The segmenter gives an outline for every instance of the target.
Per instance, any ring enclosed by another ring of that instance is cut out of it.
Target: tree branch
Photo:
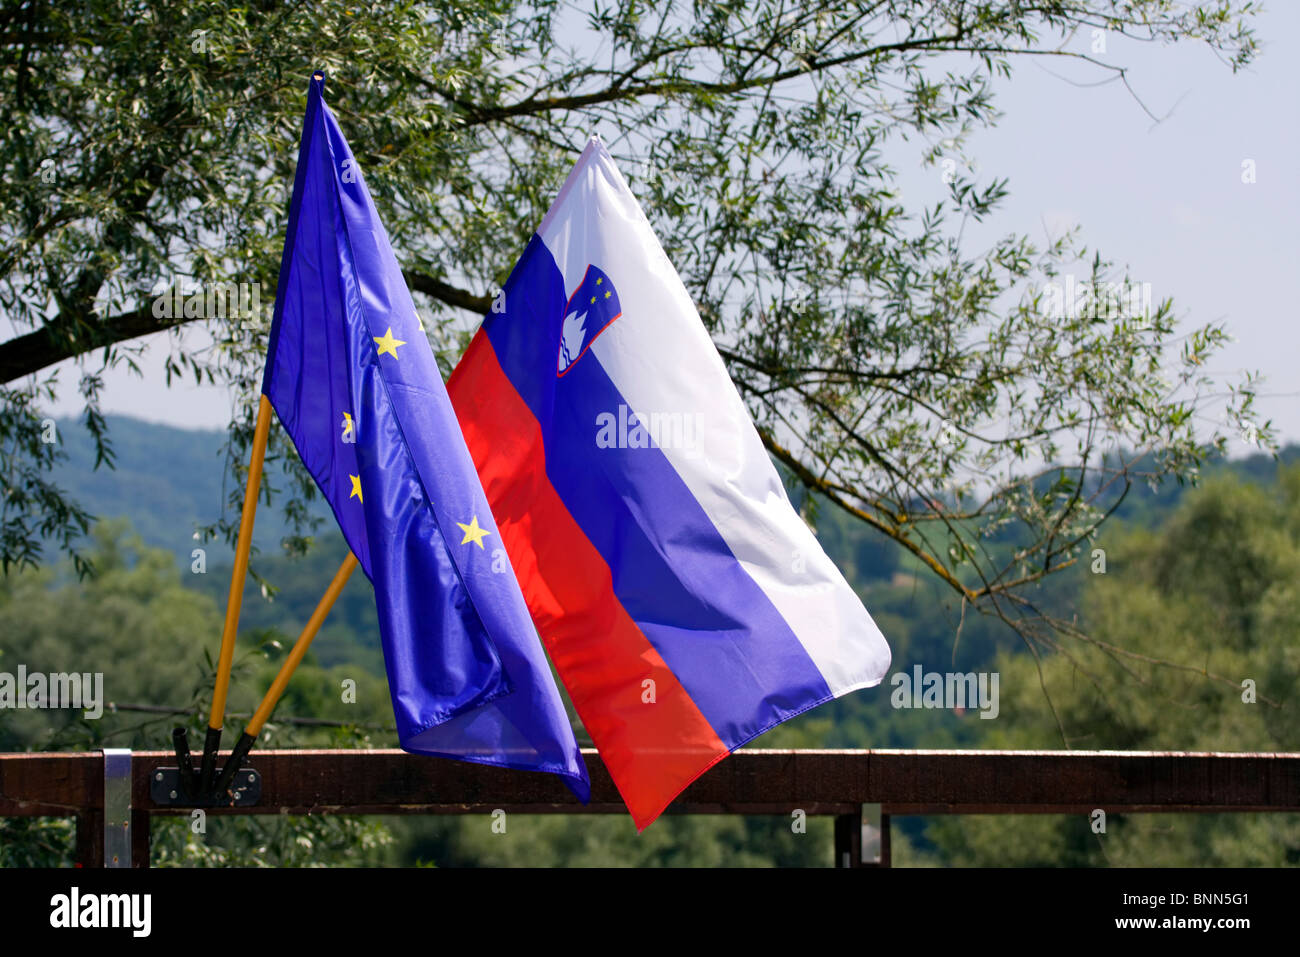
[[[88,321],[85,317],[62,314],[39,329],[0,343],[0,383],[10,382],[72,357],[100,348],[169,329],[196,320],[183,318],[154,318],[151,305],[98,321]],[[429,275],[408,270],[403,273],[409,287],[450,305],[481,315],[489,310],[492,301],[486,296],[477,296]]]
[[[188,321],[184,319],[155,319],[149,306],[95,322],[87,322],[81,317],[67,317],[62,315],[44,326],[29,333],[0,343],[0,383],[10,382],[64,360],[99,348],[164,330]]]
[[[460,289],[432,276],[410,270],[403,270],[403,276],[410,290],[421,292],[449,305],[455,306],[480,315],[484,314],[491,308],[491,299],[486,296],[477,296],[465,290]]]
[[[764,445],[772,455],[792,470],[801,483],[809,489],[817,491],[845,511],[881,532],[910,551],[946,583],[973,604],[982,592],[971,591],[932,555],[921,548],[895,527],[888,525],[875,516],[852,505],[814,474],[788,450],[778,444],[766,430],[760,427],[758,431]]]

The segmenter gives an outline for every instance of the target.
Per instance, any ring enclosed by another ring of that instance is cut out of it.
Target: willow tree
[[[271,310],[247,320],[160,314],[153,297],[170,284],[257,283],[272,302],[308,75],[327,69],[329,98],[361,163],[441,361],[448,370],[547,207],[588,133],[600,132],[621,164],[693,296],[770,452],[793,481],[900,545],[969,607],[1010,620],[1034,647],[1063,647],[1062,636],[1089,637],[1039,612],[1034,588],[1047,575],[1085,559],[1098,528],[1134,482],[1187,481],[1240,430],[1270,442],[1269,427],[1254,422],[1252,380],[1218,383],[1203,372],[1227,333],[1215,325],[1184,329],[1168,299],[1146,308],[1060,308],[1058,282],[1068,274],[1098,290],[1127,276],[1070,237],[1039,245],[1014,232],[972,251],[962,228],[995,212],[1007,183],[970,173],[969,134],[995,123],[994,90],[1030,59],[1056,58],[1126,84],[1125,66],[1093,50],[1103,44],[1202,42],[1234,71],[1253,58],[1252,3],[1091,0],[836,0],[816,5],[773,0],[647,0],[427,3],[404,0],[198,2],[5,0],[0,26],[0,303],[14,334],[0,345],[4,501],[1,557],[6,568],[40,562],[42,540],[76,556],[88,515],[48,480],[58,450],[40,421],[54,363],[77,356],[86,425],[110,467],[112,444],[98,410],[105,367],[136,362],[147,333],[173,373],[234,386],[241,402],[230,426],[229,468],[241,469]],[[311,487],[280,434],[272,445],[294,478],[279,491],[304,547],[309,540]],[[897,169],[928,165],[942,195],[921,205],[901,198]],[[1218,429],[1193,426],[1199,409],[1225,390],[1230,398]],[[215,504],[211,532],[230,532]]]

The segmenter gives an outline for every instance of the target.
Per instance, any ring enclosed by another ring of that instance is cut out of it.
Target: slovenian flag
[[[533,620],[583,722],[640,830],[648,826],[687,785],[725,756],[778,724],[825,701],[880,682],[890,666],[890,650],[868,612],[789,502],[778,474],[685,288],[604,146],[592,138],[448,383],[452,403]]]

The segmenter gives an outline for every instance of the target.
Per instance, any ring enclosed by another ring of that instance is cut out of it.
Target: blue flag
[[[407,287],[356,161],[326,103],[320,76],[311,81],[262,389],[336,516],[348,544],[374,586],[384,655],[400,741],[407,751],[559,774],[582,801],[589,798],[589,780],[574,735]]]

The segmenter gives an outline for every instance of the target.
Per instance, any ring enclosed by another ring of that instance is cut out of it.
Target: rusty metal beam
[[[75,816],[83,809],[103,808],[103,760],[101,752],[83,753],[46,753],[0,753],[0,816]]]
[[[1145,752],[979,751],[798,751],[746,750],[738,753],[705,774],[669,808],[669,813],[788,814],[797,807],[812,815],[855,814],[863,803],[878,803],[885,814],[966,814],[1127,812],[1300,811],[1300,754]],[[593,783],[593,802],[582,807],[554,777],[412,755],[392,750],[293,750],[254,752],[251,763],[262,775],[263,800],[257,807],[213,809],[209,813],[347,813],[352,814],[485,813],[497,808],[518,813],[626,813],[610,778],[595,751],[584,752]],[[0,816],[69,816],[102,809],[103,758],[99,753],[0,754]],[[187,812],[157,806],[149,797],[150,770],[175,763],[169,751],[135,753],[132,808],[150,814]]]

